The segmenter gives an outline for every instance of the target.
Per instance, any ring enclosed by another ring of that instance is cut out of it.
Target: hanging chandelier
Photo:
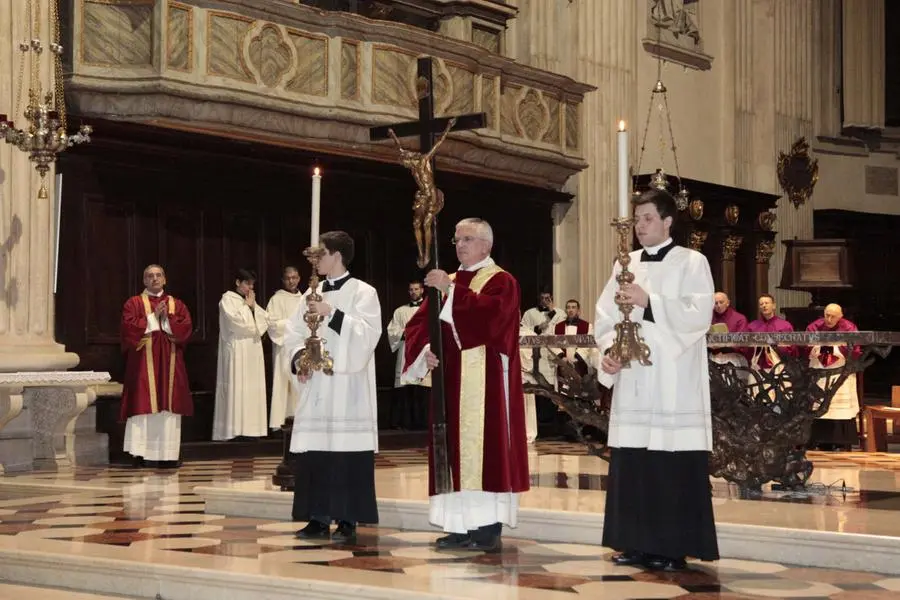
[[[667,96],[667,89],[661,78],[663,59],[657,58],[657,80],[651,92],[636,174],[640,174],[650,126],[651,117],[655,108],[657,112],[659,121],[659,133],[658,142],[660,154],[659,159],[660,166],[650,178],[650,187],[662,190],[667,190],[669,185],[667,176],[662,166],[666,148],[665,131],[668,131],[669,138],[668,145],[671,150],[674,160],[678,190],[675,196],[676,204],[679,211],[683,211],[688,208],[690,196],[681,179],[678,159]],[[640,194],[635,185],[635,196]]]
[[[0,137],[29,156],[41,178],[41,186],[38,197],[45,200],[48,196],[45,180],[46,176],[59,154],[75,144],[90,142],[91,127],[83,124],[75,135],[67,135],[67,128],[62,61],[63,48],[60,43],[60,26],[57,0],[49,0],[52,43],[47,46],[52,62],[51,90],[43,91],[40,75],[41,60],[46,46],[40,39],[41,0],[28,0],[26,11],[30,39],[19,44],[21,56],[17,87],[15,114],[19,114],[26,63],[29,62],[30,83],[28,91],[28,104],[24,111],[27,126],[19,130],[6,114],[0,114]]]

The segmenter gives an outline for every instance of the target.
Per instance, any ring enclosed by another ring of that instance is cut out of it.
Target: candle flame
[[[319,167],[315,167],[314,170],[314,174],[315,176],[319,176],[320,174],[320,169]]]
[[[624,120],[620,120],[618,124],[618,130],[621,131],[625,131],[626,129],[626,124]]]

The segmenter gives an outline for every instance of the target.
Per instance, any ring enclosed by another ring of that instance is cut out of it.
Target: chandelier
[[[68,136],[63,82],[59,14],[57,0],[49,0],[51,32],[52,41],[47,48],[53,62],[52,89],[44,92],[40,77],[41,58],[46,47],[40,39],[41,0],[27,0],[26,18],[30,28],[29,35],[30,39],[19,44],[21,56],[17,87],[15,114],[19,114],[26,63],[30,65],[30,86],[28,90],[28,104],[24,111],[24,117],[28,124],[23,129],[17,129],[13,121],[9,120],[5,114],[0,114],[0,138],[28,154],[41,178],[41,186],[38,197],[45,200],[48,196],[45,177],[59,154],[75,144],[90,142],[91,127],[83,124],[77,134]]]
[[[667,89],[662,80],[661,74],[663,61],[658,57],[657,62],[657,81],[651,92],[636,174],[640,174],[640,170],[645,152],[651,117],[655,108],[657,112],[659,121],[659,133],[658,142],[660,153],[658,164],[662,165],[666,147],[664,132],[668,130],[669,140],[669,146],[673,155],[677,181],[678,191],[675,195],[676,204],[679,211],[683,211],[688,208],[690,195],[681,179],[677,152],[671,120],[667,97]],[[661,165],[650,178],[650,187],[662,190],[668,190],[668,178]],[[635,195],[640,195],[635,186]]]

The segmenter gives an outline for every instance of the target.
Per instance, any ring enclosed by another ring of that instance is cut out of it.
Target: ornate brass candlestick
[[[629,249],[634,223],[634,218],[618,218],[613,220],[612,225],[616,229],[618,236],[618,244],[617,259],[621,267],[621,272],[615,277],[619,287],[614,300],[623,316],[623,320],[615,325],[616,336],[613,344],[609,352],[610,356],[620,362],[623,368],[630,368],[632,360],[636,360],[643,365],[651,365],[649,348],[640,335],[640,324],[631,321],[630,316],[634,306],[624,298],[623,293],[624,286],[633,282],[635,277],[628,267],[631,261]]]
[[[305,348],[295,362],[295,369],[297,373],[307,376],[311,375],[313,371],[321,370],[325,375],[333,375],[333,361],[328,352],[324,347],[325,341],[316,334],[324,318],[321,314],[309,309],[304,318],[310,330],[310,334],[306,341]],[[313,301],[320,302],[323,298],[317,291],[319,283],[318,264],[325,251],[323,247],[308,247],[303,253],[312,265],[312,274],[309,279],[310,293],[307,297],[307,302]]]

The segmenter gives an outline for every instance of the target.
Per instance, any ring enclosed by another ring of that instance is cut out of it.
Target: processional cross
[[[419,120],[370,128],[370,141],[392,138],[399,148],[401,163],[410,170],[418,187],[413,205],[413,223],[418,252],[417,264],[420,269],[439,268],[437,243],[432,249],[432,242],[438,239],[438,214],[444,206],[443,193],[435,186],[434,153],[451,131],[479,129],[486,126],[486,113],[475,113],[451,117],[434,118],[433,62],[431,57],[418,58],[416,86]],[[431,474],[436,494],[451,493],[453,488],[447,432],[441,327],[439,319],[441,296],[437,288],[428,288],[429,308],[429,335],[431,350],[438,358],[439,364],[432,372],[432,438],[434,469]],[[419,151],[415,152],[402,148],[400,137],[419,136]],[[435,136],[440,133],[440,137],[435,143]]]

